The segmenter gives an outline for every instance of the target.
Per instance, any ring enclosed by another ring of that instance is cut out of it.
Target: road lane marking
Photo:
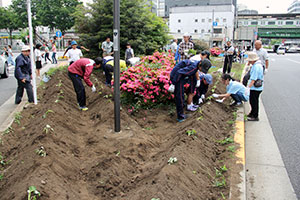
[[[292,62],[294,62],[298,64],[300,64],[300,62],[298,61],[297,61],[290,59],[286,59]]]

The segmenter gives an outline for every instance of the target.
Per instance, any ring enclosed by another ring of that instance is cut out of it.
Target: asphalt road
[[[296,193],[298,199],[300,199],[300,125],[300,120],[299,116],[300,110],[300,54],[290,54],[282,55],[270,54],[270,69],[268,73],[265,77],[265,87],[262,96],[263,103],[274,134],[291,182]]]

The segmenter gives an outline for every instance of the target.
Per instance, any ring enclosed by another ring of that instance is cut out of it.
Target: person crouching
[[[86,106],[86,99],[85,88],[81,80],[83,78],[85,82],[92,90],[92,92],[96,92],[96,88],[90,80],[90,76],[94,68],[96,68],[94,69],[100,68],[102,62],[102,58],[97,58],[93,60],[86,58],[82,58],[72,63],[68,68],[68,75],[72,82],[77,96],[77,101],[79,105],[79,109],[83,111],[87,111],[88,109]]]
[[[203,103],[205,99],[205,96],[208,90],[209,85],[211,85],[213,81],[213,79],[211,75],[209,74],[205,74],[200,72],[199,75],[200,81],[200,85],[197,89],[196,87],[196,94],[193,99],[193,103],[199,105]]]

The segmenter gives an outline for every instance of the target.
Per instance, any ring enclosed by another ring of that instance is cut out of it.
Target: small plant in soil
[[[228,171],[228,167],[227,169],[226,165],[223,165],[220,169],[223,173]]]
[[[15,115],[15,120],[13,121],[19,125],[21,124],[20,120],[22,119],[21,113],[19,112],[18,111]]]
[[[118,150],[115,155],[118,157],[120,154],[120,150]]]
[[[42,145],[40,148],[35,150],[36,154],[42,157],[46,157],[47,154],[44,147]]]
[[[41,195],[39,191],[37,190],[35,186],[30,186],[27,191],[28,195],[28,200],[37,200]]]
[[[202,121],[204,118],[203,116],[199,116],[201,117],[197,118],[198,121]]]
[[[168,161],[168,163],[169,165],[177,163],[178,161],[176,157],[170,157]]]
[[[0,173],[0,182],[4,177],[4,173]]]
[[[60,80],[58,84],[57,83],[56,87],[61,87],[62,85],[62,81]]]
[[[193,128],[192,130],[187,130],[186,134],[189,136],[192,136],[196,134],[196,132]]]
[[[4,132],[3,135],[5,135],[13,132],[13,128],[12,127],[8,127]]]
[[[216,142],[220,144],[222,145],[226,145],[232,143],[234,143],[234,141],[232,137],[228,137],[223,140],[220,140]]]
[[[228,121],[227,122],[228,125],[233,125],[234,123],[234,121],[232,120],[230,120]]]
[[[152,128],[151,127],[147,127],[144,129],[148,130],[152,130]]]
[[[234,153],[236,151],[236,147],[234,145],[230,145],[232,146],[227,147],[227,150]]]
[[[226,200],[226,197],[225,196],[222,192],[220,193],[223,200]]]
[[[7,164],[2,155],[0,153],[0,164],[1,166],[5,166]]]
[[[47,135],[50,131],[53,132],[54,132],[54,130],[51,126],[47,124],[43,130],[43,133],[44,131]]]
[[[214,186],[220,188],[222,188],[226,186],[226,181],[224,176],[223,175],[220,179],[216,179],[214,183]]]
[[[59,99],[55,100],[55,103],[58,103],[59,101]]]
[[[244,114],[244,121],[247,121],[248,118],[246,114]]]
[[[237,118],[237,112],[233,112],[233,117],[235,121]]]
[[[208,96],[210,97],[207,97],[208,102],[209,101],[213,99],[213,96]]]
[[[41,117],[45,119],[49,113],[54,113],[54,111],[52,110],[47,110],[43,116]]]

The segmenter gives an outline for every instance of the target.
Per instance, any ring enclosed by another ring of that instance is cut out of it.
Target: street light
[[[114,0],[114,28],[113,32],[114,52],[114,68],[115,66],[114,73],[114,110],[115,128],[115,132],[119,132],[121,131],[120,114],[120,30],[120,0]]]

